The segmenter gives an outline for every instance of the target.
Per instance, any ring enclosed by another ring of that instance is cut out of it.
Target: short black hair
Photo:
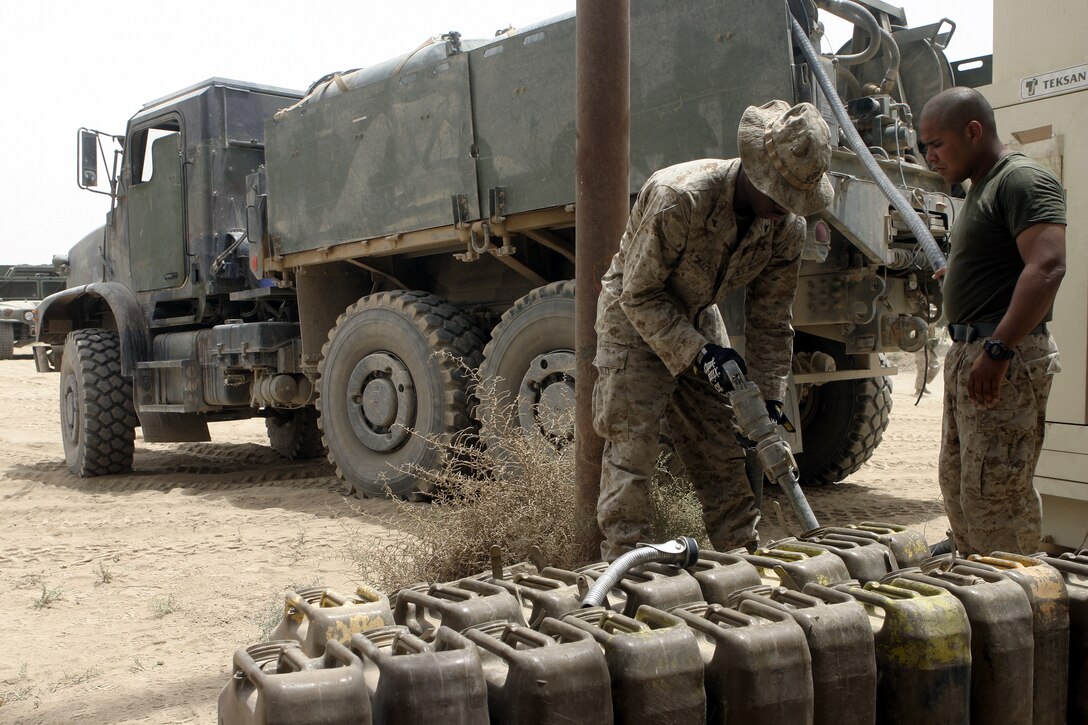
[[[921,118],[932,118],[943,128],[961,130],[972,121],[978,121],[982,127],[985,134],[990,137],[997,137],[997,128],[993,108],[983,95],[973,88],[957,86],[942,91],[928,101],[922,111]]]

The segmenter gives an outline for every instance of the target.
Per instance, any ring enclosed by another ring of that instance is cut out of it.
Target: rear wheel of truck
[[[12,359],[14,355],[14,325],[8,324],[0,323],[0,360]]]
[[[330,462],[336,466],[338,476],[349,483],[359,497],[392,495],[403,497],[428,487],[421,484],[419,473],[434,469],[442,459],[439,443],[469,428],[468,370],[479,365],[483,333],[453,305],[425,292],[394,291],[375,294],[361,299],[341,314],[325,345],[319,370],[318,393],[319,424]]]
[[[117,332],[101,329],[85,329],[71,332],[66,339],[60,373],[60,417],[64,450],[68,469],[81,478],[131,471],[134,452],[135,428],[138,422],[133,406],[131,381],[122,376],[119,338]]]
[[[816,486],[839,482],[858,470],[875,452],[888,425],[892,403],[890,379],[886,376],[828,382],[821,385],[808,385],[800,395],[799,405],[803,452],[796,455],[802,484]],[[795,341],[795,352],[822,352],[835,358],[837,370],[852,369],[853,362],[841,343],[799,333]]]
[[[322,442],[322,435],[318,423],[318,414],[315,408],[302,408],[293,410],[271,410],[265,420],[270,446],[278,453],[288,459],[309,459],[323,457],[327,452]]]
[[[502,317],[484,351],[484,361],[480,369],[481,391],[479,412],[484,440],[492,444],[510,427],[542,436],[555,446],[564,446],[574,441],[575,321],[575,282],[571,280],[548,284],[534,290],[517,301]]]

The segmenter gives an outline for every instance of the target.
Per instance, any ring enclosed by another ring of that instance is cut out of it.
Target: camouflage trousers
[[[939,481],[955,543],[961,552],[987,554],[998,551],[1028,554],[1038,552],[1041,542],[1041,502],[1032,480],[1043,441],[1046,406],[1053,374],[1060,369],[1057,347],[1047,334],[1028,335],[1018,346],[996,404],[988,409],[979,407],[969,399],[967,383],[972,364],[983,351],[981,341],[954,344],[946,357],[943,435],[939,464]]]
[[[758,541],[756,528],[760,515],[746,475],[743,451],[734,436],[733,413],[723,398],[705,381],[687,372],[675,378],[652,352],[617,346],[600,346],[595,361],[599,375],[593,391],[593,415],[595,431],[605,440],[596,520],[603,534],[602,557],[611,560],[643,541],[653,541],[649,487],[659,449],[658,443],[663,421],[674,444],[676,456],[692,482],[703,509],[703,519],[711,542],[718,551],[753,545]],[[670,532],[669,536],[684,535],[691,532]]]

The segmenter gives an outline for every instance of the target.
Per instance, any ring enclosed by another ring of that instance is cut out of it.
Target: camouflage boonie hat
[[[816,213],[829,205],[835,193],[826,174],[831,158],[830,132],[826,123],[812,103],[799,103],[791,108],[784,100],[774,100],[762,106],[750,106],[744,111],[738,131],[738,144],[744,171],[758,190],[789,211],[801,216]]]

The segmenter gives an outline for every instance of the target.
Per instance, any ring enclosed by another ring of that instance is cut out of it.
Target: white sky
[[[81,126],[118,134],[143,103],[213,76],[217,76],[301,90],[328,72],[370,65],[412,50],[428,37],[455,29],[467,38],[491,38],[497,30],[539,21],[574,9],[575,0],[478,0],[456,3],[445,0],[314,0],[304,3],[293,0],[189,0],[181,4],[113,0],[104,5],[54,0],[0,0],[0,85],[9,101],[0,116],[0,138],[6,139],[0,159],[0,264],[25,263],[46,264],[104,221],[109,197],[80,190],[76,184],[76,133]],[[947,53],[952,61],[992,52],[992,0],[891,0],[904,6],[911,27],[950,17],[959,26]],[[837,48],[850,37],[850,26],[823,13],[830,40]]]

